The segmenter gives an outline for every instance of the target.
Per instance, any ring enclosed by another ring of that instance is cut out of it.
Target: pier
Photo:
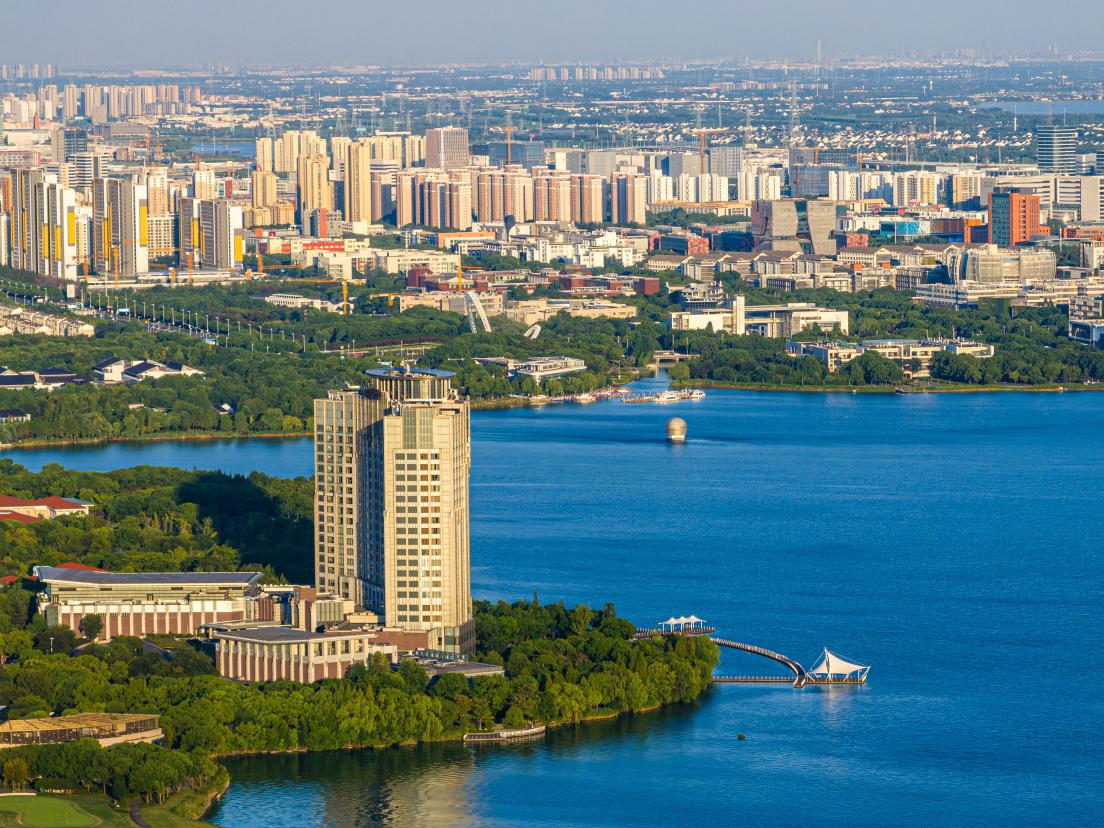
[[[764,657],[784,666],[792,673],[794,677],[765,675],[715,676],[711,679],[715,683],[791,683],[794,688],[802,688],[809,685],[861,685],[866,683],[870,667],[851,662],[825,649],[814,667],[808,670],[795,660],[778,652],[759,646],[716,636],[716,628],[695,616],[670,618],[651,628],[639,628],[634,636],[638,639],[658,636],[675,635],[701,637],[706,636],[719,647],[741,651]]]

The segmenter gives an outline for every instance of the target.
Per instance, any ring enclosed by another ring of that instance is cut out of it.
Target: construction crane
[[[707,173],[706,157],[707,145],[706,137],[709,135],[724,134],[729,133],[731,130],[724,128],[700,128],[692,131],[692,134],[699,135],[700,145],[700,156],[701,174]]]
[[[288,279],[289,282],[294,283],[325,284],[342,284],[342,315],[348,315],[348,287],[351,280],[334,279],[304,278]]]

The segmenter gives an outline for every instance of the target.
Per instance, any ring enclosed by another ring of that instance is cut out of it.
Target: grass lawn
[[[0,796],[0,826],[28,826],[32,828],[82,828],[104,824],[104,820],[90,813],[71,799],[58,796]],[[127,824],[123,822],[115,824]]]
[[[96,794],[78,794],[73,796],[0,796],[0,828],[91,828],[98,825],[104,828],[135,828],[126,811],[113,808],[108,797]],[[170,811],[167,806],[173,803],[171,798],[164,806],[150,806],[141,808],[141,814],[153,828],[204,828],[212,823],[189,820]]]

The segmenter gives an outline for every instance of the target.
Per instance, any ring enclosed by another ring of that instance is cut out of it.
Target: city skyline
[[[263,4],[254,0],[219,6],[217,21],[202,13],[183,15],[133,0],[105,0],[97,15],[60,15],[51,22],[51,38],[18,40],[5,47],[8,62],[47,60],[72,67],[141,66],[155,68],[194,66],[213,62],[234,65],[285,64],[425,65],[429,64],[639,59],[642,54],[656,59],[778,58],[814,60],[819,46],[824,61],[842,55],[878,55],[925,51],[975,50],[980,53],[1031,51],[1073,52],[1099,48],[1092,27],[1069,27],[1069,20],[1094,13],[1096,6],[1087,0],[1069,0],[1062,15],[1035,16],[1029,29],[1021,25],[1022,15],[1032,13],[1027,4],[999,4],[991,0],[965,6],[941,0],[927,4],[924,14],[907,19],[862,17],[863,39],[855,40],[854,24],[864,10],[854,3],[850,14],[805,0],[780,6],[759,4],[738,8],[718,0],[704,0],[685,21],[685,36],[671,38],[669,25],[655,25],[671,16],[671,6],[654,0],[644,0],[629,7],[564,0],[551,15],[533,3],[507,7],[493,0],[474,0],[462,6],[427,0],[415,24],[404,7],[370,8],[350,0],[335,0],[324,15],[303,15],[299,6],[282,0]],[[13,30],[41,25],[40,14],[32,5],[16,5],[5,13]],[[289,49],[287,21],[295,14],[295,43],[325,43],[325,53],[313,58],[305,49]],[[173,37],[156,37],[157,31],[172,31]],[[488,41],[488,26],[497,34]]]

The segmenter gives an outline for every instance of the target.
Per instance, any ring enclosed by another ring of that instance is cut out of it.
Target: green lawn
[[[113,808],[108,798],[97,794],[78,794],[70,797],[56,796],[25,797],[21,796],[0,796],[0,828],[90,828],[95,825],[104,828],[135,828],[126,811]],[[153,828],[201,828],[212,825],[206,822],[189,820],[168,810],[167,806],[142,807],[141,813]]]
[[[0,825],[9,826],[28,826],[32,828],[82,828],[104,824],[103,820],[91,814],[69,799],[56,796],[16,796],[6,795],[0,797]]]

